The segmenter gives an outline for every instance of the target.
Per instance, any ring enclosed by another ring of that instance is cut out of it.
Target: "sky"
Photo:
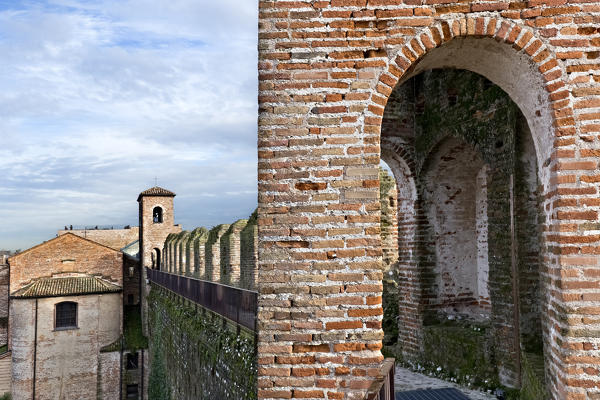
[[[175,192],[175,220],[187,229],[203,226],[210,227],[250,216],[257,203],[257,0],[70,0],[20,1],[0,0],[0,146],[2,153],[0,160],[0,249],[24,249],[51,238],[66,225],[83,226],[112,226],[137,225],[137,194],[155,184]]]

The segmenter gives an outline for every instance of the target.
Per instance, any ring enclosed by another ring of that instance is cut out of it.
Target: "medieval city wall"
[[[508,94],[521,111],[531,133],[539,182],[540,213],[523,214],[528,221],[512,233],[505,219],[507,184],[496,202],[488,202],[488,227],[497,232],[497,240],[488,243],[490,255],[498,249],[503,259],[488,259],[490,270],[501,272],[489,278],[491,298],[508,299],[503,293],[518,286],[515,273],[507,286],[499,279],[506,270],[507,241],[500,238],[501,227],[519,237],[537,214],[536,226],[542,233],[539,251],[542,301],[541,306],[549,398],[577,400],[598,395],[597,302],[600,295],[596,272],[598,268],[598,158],[600,154],[599,92],[600,8],[595,1],[475,1],[471,2],[378,0],[259,1],[259,269],[259,397],[264,399],[303,398],[360,399],[381,364],[382,281],[379,195],[376,184],[382,147],[382,124],[391,93],[412,77],[434,68],[463,68],[485,76]],[[409,286],[418,285],[416,264],[428,260],[407,258],[402,271]],[[422,299],[408,292],[400,306],[417,314]],[[497,314],[507,320],[518,313],[512,302]],[[318,372],[288,381],[296,368]],[[506,380],[518,379],[518,372],[505,365]],[[513,204],[532,204],[531,192]],[[428,297],[433,304],[444,297],[430,291]],[[506,360],[518,359],[516,343]],[[398,186],[399,193],[411,185],[407,179]],[[421,338],[409,336],[418,351]],[[419,320],[405,320],[418,331]],[[498,171],[490,171],[491,177],[505,179]],[[399,149],[399,164],[408,164]],[[506,331],[517,329],[517,317]],[[473,199],[476,206],[483,197],[483,192]],[[528,181],[527,177],[513,176],[514,181]],[[403,215],[398,215],[399,226],[404,226]],[[430,230],[415,239],[427,239]],[[305,356],[300,365],[291,362]],[[481,256],[484,248],[470,254]],[[420,244],[409,240],[409,247]]]
[[[163,256],[160,269],[167,272],[188,276],[200,279],[248,289],[255,290],[256,285],[258,250],[258,235],[256,214],[252,214],[249,219],[243,219],[230,224],[224,224],[218,225],[209,230],[205,228],[197,228],[192,231],[183,231],[179,233],[170,234],[164,243],[162,251]]]
[[[257,377],[255,333],[233,325],[222,318],[162,288],[153,285],[148,298],[150,371],[148,386],[148,397],[159,399],[169,398],[185,400],[210,399],[234,399],[247,400],[256,399],[256,381]]]
[[[149,398],[161,398],[168,393],[174,399],[255,399],[257,394],[256,333],[241,327],[161,287],[152,284],[147,298],[148,310],[148,327],[150,372],[148,386]],[[216,226],[211,229],[202,228],[170,234],[164,242],[160,270],[171,273],[252,290],[256,287],[257,243],[257,228],[256,213],[249,218]]]

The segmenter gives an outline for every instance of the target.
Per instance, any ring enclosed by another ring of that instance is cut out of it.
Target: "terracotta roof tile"
[[[37,280],[13,293],[11,297],[26,298],[49,297],[54,297],[70,295],[77,295],[103,293],[112,293],[119,292],[123,289],[117,285],[97,277],[89,276],[43,278]]]
[[[173,197],[177,195],[176,194],[170,191],[160,187],[156,186],[155,186],[140,193],[138,197],[138,201],[142,198],[140,197],[149,196],[169,196]]]

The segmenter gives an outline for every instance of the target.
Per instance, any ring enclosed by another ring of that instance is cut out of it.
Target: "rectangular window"
[[[77,328],[77,303],[73,302],[64,302],[56,304],[55,309],[55,329],[72,329]]]
[[[127,370],[138,369],[138,354],[136,351],[135,353],[131,353],[127,354],[126,359],[126,368]]]

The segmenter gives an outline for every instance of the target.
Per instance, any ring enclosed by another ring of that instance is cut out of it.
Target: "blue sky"
[[[0,142],[3,150],[0,159],[0,249],[27,248],[51,237],[65,225],[137,225],[137,193],[153,185],[158,176],[158,184],[177,193],[175,217],[187,230],[199,226],[210,226],[248,216],[256,206],[257,36],[257,0],[88,0],[14,1],[0,0]]]

